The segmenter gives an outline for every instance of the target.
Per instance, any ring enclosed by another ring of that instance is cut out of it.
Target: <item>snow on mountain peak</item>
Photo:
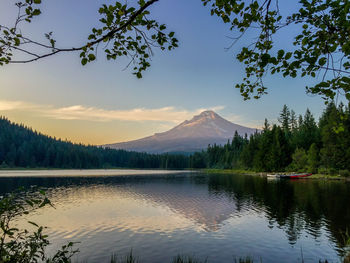
[[[216,120],[220,118],[220,116],[215,113],[216,112],[209,110],[207,110],[202,112],[198,115],[194,116],[191,120],[183,122],[182,124],[183,124],[186,126],[190,126],[201,123],[205,122],[212,121]]]
[[[218,116],[214,111],[210,110],[207,110],[200,113],[200,114],[194,117],[194,118],[197,117],[202,117],[214,119]]]
[[[211,110],[207,110],[202,112],[198,115],[203,116],[211,116],[217,114],[213,111]]]
[[[243,136],[246,134],[251,135],[257,130],[235,124],[223,118],[211,110],[206,110],[195,116],[191,120],[187,120],[166,132],[158,133],[152,136],[133,141],[108,145],[107,146],[112,148],[151,152],[166,152],[187,151],[191,151],[205,149],[208,144],[219,143],[226,143],[228,139],[232,139],[236,131]]]

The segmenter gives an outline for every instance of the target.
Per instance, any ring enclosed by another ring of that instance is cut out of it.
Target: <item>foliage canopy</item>
[[[236,85],[244,99],[259,98],[268,92],[263,80],[266,75],[280,73],[284,77],[308,77],[317,78],[318,84],[305,87],[308,93],[321,95],[327,102],[334,99],[340,94],[350,101],[350,24],[349,15],[350,3],[346,0],[301,0],[297,1],[300,8],[296,11],[285,15],[280,14],[279,0],[201,0],[204,6],[209,6],[212,15],[218,16],[225,23],[230,24],[230,29],[238,32],[237,37],[233,38],[232,46],[250,29],[258,29],[257,38],[249,45],[242,48],[235,57],[245,66],[245,75],[241,83]],[[20,0],[15,4],[18,8],[18,14],[11,26],[0,24],[0,65],[11,63],[24,63],[33,62],[62,52],[79,52],[82,65],[95,60],[98,48],[103,49],[107,59],[116,59],[124,56],[130,59],[128,66],[133,65],[133,73],[140,79],[143,73],[150,65],[153,47],[163,50],[172,50],[178,46],[178,41],[174,32],[167,30],[167,26],[151,18],[149,7],[156,4],[159,0],[139,0],[130,4],[118,1],[113,4],[103,4],[98,11],[100,16],[100,27],[92,29],[83,46],[70,48],[59,48],[51,32],[45,34],[48,42],[42,43],[34,40],[21,31],[22,23],[28,23],[41,14],[41,0]],[[282,29],[294,33],[293,49],[288,50],[283,47],[279,47],[274,40]]]

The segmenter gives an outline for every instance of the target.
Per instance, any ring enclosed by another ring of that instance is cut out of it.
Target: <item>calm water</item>
[[[234,262],[234,258],[250,256],[260,262],[301,262],[303,256],[305,262],[316,262],[320,259],[327,259],[331,262],[339,262],[344,249],[343,232],[350,228],[350,184],[342,182],[330,182],[307,180],[288,181],[284,180],[272,181],[259,177],[236,175],[209,175],[196,173],[148,171],[143,174],[140,170],[134,172],[119,170],[114,172],[106,171],[54,171],[50,178],[47,171],[32,172],[21,177],[0,177],[0,196],[21,186],[39,185],[47,188],[47,193],[55,208],[46,207],[25,218],[18,220],[19,225],[26,226],[25,221],[29,220],[37,222],[48,227],[47,231],[53,244],[49,249],[54,249],[69,241],[79,241],[80,252],[77,261],[98,262],[108,261],[113,252],[123,256],[131,250],[143,262],[170,262],[176,254],[193,255],[200,259],[206,259],[210,262]],[[24,175],[11,173],[12,176]]]

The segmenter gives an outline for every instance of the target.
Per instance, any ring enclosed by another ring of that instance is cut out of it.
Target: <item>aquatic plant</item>
[[[235,259],[235,263],[253,263],[254,262],[252,258],[250,257],[244,257],[246,258],[241,258],[237,259],[239,260]]]
[[[194,257],[190,256],[186,256],[176,255],[178,256],[174,257],[172,263],[207,263],[207,259],[204,260],[206,261],[200,261]]]
[[[134,257],[133,253],[131,249],[130,253],[128,253],[125,257],[119,258],[118,258],[117,254],[113,254],[111,257],[111,259],[110,263],[137,263],[139,262],[135,256]]]

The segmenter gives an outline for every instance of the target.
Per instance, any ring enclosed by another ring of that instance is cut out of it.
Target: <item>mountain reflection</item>
[[[156,182],[143,185],[134,185],[130,190],[140,198],[145,199],[149,202],[153,202],[159,205],[166,206],[174,212],[188,219],[193,221],[200,226],[206,231],[217,231],[223,223],[226,220],[233,216],[237,211],[237,209],[235,201],[229,197],[217,195],[211,195],[206,184],[191,184],[177,180],[177,182],[170,184],[162,182]]]

